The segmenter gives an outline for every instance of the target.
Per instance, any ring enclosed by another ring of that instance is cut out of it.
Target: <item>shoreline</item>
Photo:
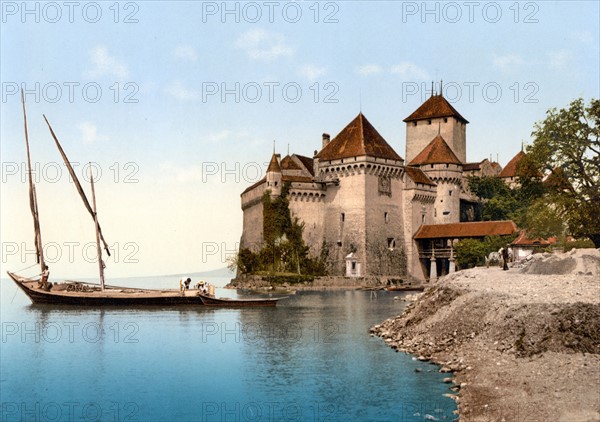
[[[523,421],[527,420],[584,421],[600,421],[600,352],[600,252],[596,250],[581,250],[575,253],[535,258],[539,265],[506,271],[496,268],[478,268],[462,271],[443,277],[406,308],[403,314],[389,319],[371,328],[371,333],[381,337],[393,349],[411,354],[419,359],[441,365],[440,372],[447,372],[454,382],[452,398],[457,402],[461,420],[476,421]],[[556,268],[571,268],[559,274],[548,274],[549,263]],[[576,266],[561,264],[560,259],[578,262]]]
[[[390,285],[398,286],[407,289],[403,291],[412,291],[415,289],[421,289],[430,284],[422,284],[416,281],[409,281],[402,279],[397,276],[380,276],[358,277],[354,278],[350,277],[334,276],[283,276],[261,275],[241,275],[231,280],[224,288],[231,289],[250,290],[271,293],[278,290],[291,292],[292,291],[366,290],[383,290]]]

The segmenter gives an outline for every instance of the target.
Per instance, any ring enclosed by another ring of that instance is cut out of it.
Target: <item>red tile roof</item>
[[[295,162],[291,156],[287,155],[288,156],[284,157],[282,161],[280,166],[282,170],[301,170],[301,167]]]
[[[517,232],[517,227],[513,221],[508,220],[504,221],[467,222],[459,223],[444,224],[432,225],[422,225],[414,236],[414,239],[439,239],[443,238],[448,239],[469,238],[473,238],[497,235],[509,235]]]
[[[454,117],[458,120],[464,123],[470,123],[441,95],[433,95],[426,101],[415,111],[411,115],[404,119],[404,122],[408,122],[429,119],[444,117]]]
[[[278,154],[273,154],[266,172],[276,172],[281,173],[281,169],[277,155]]]
[[[415,167],[406,166],[405,169],[406,174],[416,183],[428,185],[435,186],[437,185],[429,179],[429,177],[424,173],[419,168]]]
[[[283,175],[282,180],[284,182],[296,182],[311,183],[314,181],[312,177],[300,176]]]
[[[481,166],[485,160],[484,158],[484,160],[480,162],[476,162],[468,163],[463,164],[463,170],[466,171],[473,171],[480,170],[481,168]]]
[[[301,161],[304,166],[309,172],[310,174],[314,176],[314,174],[313,159],[308,157],[296,154],[294,155]]]
[[[557,238],[551,238],[547,240],[538,237],[534,239],[527,238],[526,230],[522,230],[518,238],[514,240],[511,244],[518,246],[548,246],[551,244],[556,243]]]
[[[321,161],[329,161],[346,158],[361,156],[367,156],[402,161],[402,159],[377,131],[361,112],[354,120],[353,120],[330,142],[316,155]]]
[[[517,177],[517,168],[520,161],[525,154],[523,151],[521,151],[511,159],[499,174],[499,177],[503,178],[510,177]]]
[[[456,156],[441,135],[438,134],[410,163],[410,165],[440,164],[462,164]]]

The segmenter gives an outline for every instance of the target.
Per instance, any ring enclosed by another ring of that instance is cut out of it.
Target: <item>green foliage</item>
[[[566,225],[562,217],[555,206],[547,202],[549,198],[548,196],[537,198],[525,212],[525,225],[528,229],[528,236],[545,238],[554,237],[563,237],[566,231]]]
[[[455,246],[456,260],[459,268],[470,268],[485,264],[485,258],[492,252],[497,252],[500,248],[505,247],[513,241],[516,237],[516,235],[512,235],[510,236],[486,236],[483,241],[475,239],[465,239],[458,241]]]
[[[600,100],[592,99],[587,107],[581,97],[575,100],[566,108],[558,110],[555,108],[548,110],[545,120],[536,123],[532,135],[535,141],[527,150],[527,166],[541,172],[554,172],[560,175],[562,183],[554,184],[545,195],[546,210],[553,208],[556,214],[566,223],[569,233],[577,237],[589,237],[596,247],[600,247],[600,174]]]
[[[455,246],[456,260],[460,268],[471,268],[485,263],[486,249],[484,243],[476,239],[468,239],[459,240]]]
[[[273,199],[269,190],[264,193],[262,198],[263,210],[263,230],[264,244],[256,253],[248,249],[241,249],[235,260],[235,265],[240,273],[255,273],[259,272],[276,273],[290,273],[314,275],[326,275],[326,265],[328,254],[328,247],[321,248],[321,255],[317,258],[311,258],[309,254],[309,248],[303,240],[304,223],[297,218],[292,219],[289,207],[289,195],[290,186],[287,182],[282,189],[281,195]]]
[[[595,246],[593,242],[589,239],[581,239],[583,240],[579,240],[564,242],[560,242],[563,247],[565,252],[575,249],[594,248]]]
[[[481,177],[475,176],[469,178],[469,190],[481,200],[483,204],[482,219],[486,221],[513,220],[519,227],[528,227],[527,220],[527,211],[537,200],[545,194],[546,190],[537,172],[531,169],[528,164],[522,165],[520,163],[516,173],[519,174],[519,187],[510,188],[501,178],[493,176],[485,176]]]

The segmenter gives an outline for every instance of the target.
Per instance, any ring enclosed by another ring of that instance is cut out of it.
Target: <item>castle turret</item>
[[[406,161],[411,162],[428,144],[438,133],[442,135],[447,144],[461,163],[466,163],[466,126],[469,122],[441,95],[433,95],[408,117],[404,119],[406,126]]]
[[[271,190],[272,195],[277,196],[281,194],[282,182],[282,173],[280,163],[280,154],[273,153],[271,160],[267,169],[266,176],[267,189]]]
[[[434,214],[433,218],[434,224],[456,223],[460,221],[460,199],[463,165],[442,136],[439,133],[408,165],[419,167],[437,186],[437,192],[434,207]]]

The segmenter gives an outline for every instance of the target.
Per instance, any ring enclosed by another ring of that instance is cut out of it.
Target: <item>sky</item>
[[[530,139],[535,122],[543,120],[547,109],[565,107],[576,98],[592,99],[600,96],[599,2],[595,1],[473,2],[351,1],[247,2],[151,1],[107,2],[1,2],[0,77],[2,84],[0,130],[2,171],[0,227],[3,270],[20,270],[35,264],[32,222],[29,206],[22,110],[18,90],[25,89],[29,134],[44,248],[53,277],[94,277],[97,273],[94,224],[81,203],[42,117],[46,115],[89,195],[89,168],[95,173],[99,220],[113,254],[106,261],[106,278],[180,273],[221,268],[236,249],[242,230],[241,192],[263,176],[274,147],[283,156],[290,152],[310,156],[320,147],[322,133],[337,134],[361,111],[400,155],[405,156],[405,125],[402,121],[431,95],[431,84],[446,97],[467,120],[467,161],[479,161],[491,157],[504,166]],[[35,274],[35,266],[24,273]]]

